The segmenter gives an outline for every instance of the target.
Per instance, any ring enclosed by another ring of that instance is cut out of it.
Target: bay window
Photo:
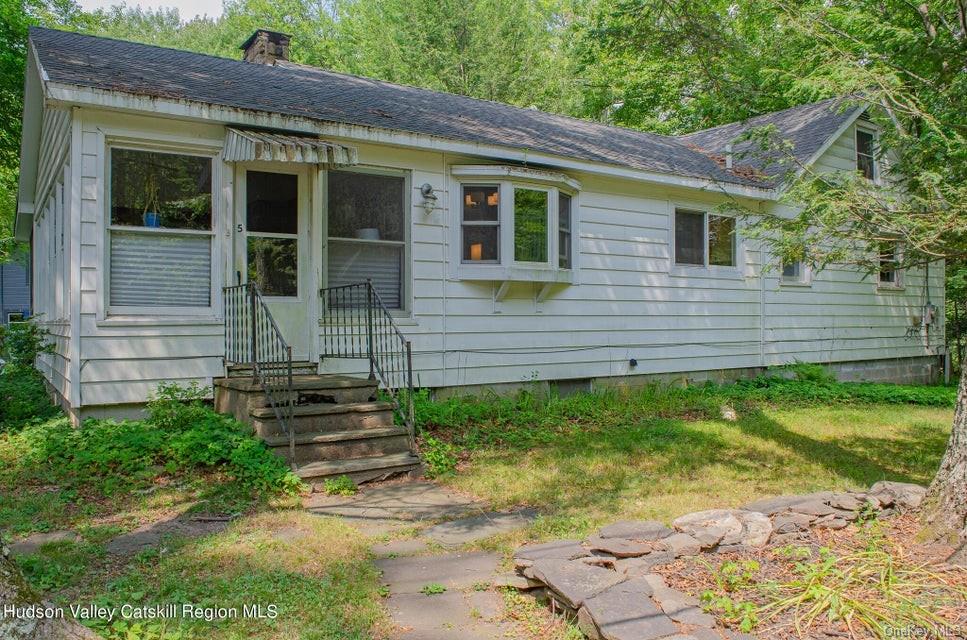
[[[108,210],[108,301],[112,308],[212,307],[212,157],[114,147],[110,149],[110,202]]]
[[[453,166],[452,173],[462,179],[458,191],[460,216],[456,240],[460,255],[453,267],[458,278],[503,281],[569,282],[573,279],[575,214],[573,199],[579,183],[557,172],[502,165]]]
[[[682,210],[675,210],[674,219],[674,261],[676,265],[706,267],[733,267],[737,265],[736,226],[735,218],[698,211]]]
[[[384,304],[390,309],[404,309],[406,273],[406,180],[402,173],[390,172],[331,171],[327,173],[328,233],[328,286],[332,287],[361,282],[370,279]]]

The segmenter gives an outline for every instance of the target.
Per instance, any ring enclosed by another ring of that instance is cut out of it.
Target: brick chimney
[[[243,61],[262,64],[273,65],[278,61],[289,61],[289,47],[291,36],[283,33],[260,29],[254,32],[239,48],[243,50]]]

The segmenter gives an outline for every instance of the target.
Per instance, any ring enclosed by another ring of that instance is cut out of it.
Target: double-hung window
[[[404,309],[406,296],[405,289],[407,269],[406,247],[407,233],[406,197],[407,183],[405,175],[400,172],[329,171],[327,175],[328,231],[328,286],[332,287],[370,280],[383,303],[390,309]]]
[[[674,221],[674,260],[676,265],[685,266],[720,266],[733,267],[737,265],[736,251],[736,227],[735,218],[698,211],[682,210],[675,210]]]
[[[872,181],[876,181],[878,176],[878,169],[875,154],[875,134],[869,131],[857,128],[855,141],[856,147],[856,162],[857,170],[866,178]]]
[[[572,199],[570,195],[563,193],[559,193],[558,202],[558,266],[562,269],[570,269],[572,264],[571,203]]]
[[[475,263],[500,263],[500,189],[499,185],[462,185],[462,231],[463,261]]]
[[[114,147],[110,149],[110,197],[108,228],[109,267],[108,272],[109,305],[113,310],[174,307],[189,308],[209,308],[212,304],[212,158],[204,156]]]
[[[878,285],[881,287],[902,287],[901,272],[899,268],[900,254],[899,255],[900,247],[897,242],[886,241],[879,244],[879,264]]]

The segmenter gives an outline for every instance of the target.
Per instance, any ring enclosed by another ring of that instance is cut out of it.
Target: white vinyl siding
[[[408,312],[397,317],[400,329],[413,344],[414,383],[427,388],[597,377],[596,386],[629,382],[624,376],[662,374],[682,380],[694,372],[788,363],[888,359],[929,355],[942,338],[942,315],[931,331],[931,347],[905,336],[912,315],[923,306],[925,277],[922,269],[907,270],[903,290],[879,291],[873,280],[847,268],[828,268],[814,274],[812,287],[779,287],[778,257],[760,255],[754,242],[737,243],[736,268],[674,270],[674,208],[711,212],[724,199],[713,193],[663,187],[634,180],[572,172],[582,187],[572,192],[573,280],[544,287],[541,281],[512,281],[498,300],[503,278],[466,278],[451,268],[484,269],[502,265],[462,264],[460,183],[451,172],[452,165],[480,160],[435,152],[359,142],[360,163],[393,168],[406,177],[404,305]],[[77,242],[80,285],[75,291],[81,315],[78,325],[80,401],[86,406],[143,402],[163,382],[211,384],[211,378],[223,376],[223,328],[216,309],[207,316],[173,313],[160,317],[112,316],[99,306],[108,302],[108,235],[105,226],[107,148],[104,136],[162,139],[198,150],[222,144],[224,127],[90,110],[78,111],[82,130],[74,189],[81,230],[68,241]],[[354,249],[357,238],[327,238],[325,209],[312,204],[311,269],[318,273],[320,287],[359,277],[335,264],[370,261],[365,270],[375,278],[397,258]],[[237,232],[223,213],[237,206],[232,172],[222,169],[213,221],[212,285],[217,292],[224,281],[235,282],[235,265],[226,252]],[[854,132],[851,128],[820,163],[844,171],[855,172]],[[365,362],[325,360],[321,371],[368,375]],[[943,267],[930,265],[930,298],[942,308]],[[431,183],[442,206],[425,212],[418,185]],[[312,192],[325,203],[325,171],[320,171]],[[489,184],[500,179],[468,176],[470,184]],[[557,265],[559,251],[552,245],[548,257]],[[551,234],[558,237],[558,220],[550,220]],[[36,256],[37,269],[47,256]],[[40,297],[46,286],[37,279]]]

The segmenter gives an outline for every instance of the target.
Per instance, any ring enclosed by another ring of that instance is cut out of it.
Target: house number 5
[[[243,233],[243,227],[241,223],[240,222],[237,226],[237,232],[241,233],[242,231]]]

